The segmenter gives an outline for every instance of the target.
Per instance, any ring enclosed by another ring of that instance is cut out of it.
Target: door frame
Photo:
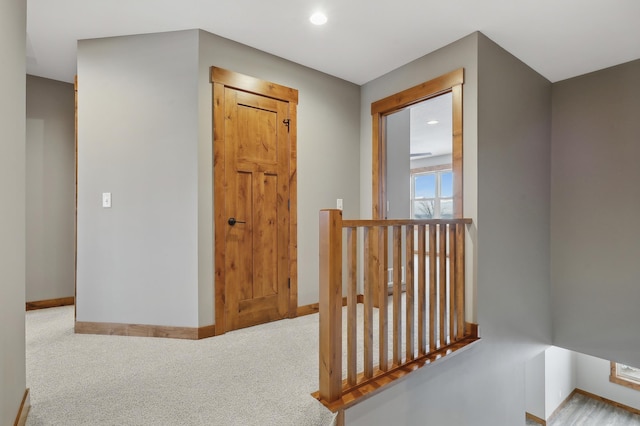
[[[225,123],[225,103],[224,96],[225,88],[231,88],[271,98],[288,103],[289,121],[289,248],[289,300],[287,317],[291,318],[296,316],[298,300],[297,265],[297,115],[298,90],[221,68],[213,66],[210,70],[210,81],[213,86],[213,169],[214,257],[215,261],[214,282],[215,335],[226,333],[226,290],[225,267],[226,248],[225,233],[227,223],[225,212],[226,198],[225,189],[225,154],[224,126],[216,126],[216,123]]]
[[[386,116],[402,110],[418,103],[446,93],[452,93],[452,137],[452,165],[454,176],[454,218],[462,218],[463,214],[463,123],[462,119],[463,109],[462,86],[464,82],[464,69],[460,68],[446,74],[377,101],[371,104],[372,128],[372,219],[384,219],[386,215],[386,120]]]

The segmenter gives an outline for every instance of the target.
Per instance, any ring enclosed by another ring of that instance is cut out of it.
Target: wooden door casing
[[[296,116],[297,94],[295,90],[218,68],[212,66],[211,75],[214,88],[214,197],[215,245],[215,299],[216,335],[231,330],[295,315],[297,307],[297,286],[296,133]],[[228,220],[233,217],[237,221],[235,225],[229,225]]]

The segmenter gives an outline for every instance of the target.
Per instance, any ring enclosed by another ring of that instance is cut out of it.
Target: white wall
[[[211,123],[212,89],[209,80],[209,66],[217,66],[293,88],[299,91],[297,144],[298,152],[298,302],[299,306],[318,302],[318,211],[324,208],[335,208],[337,197],[344,200],[343,218],[358,219],[359,205],[359,138],[360,130],[358,121],[360,88],[356,85],[209,33],[200,30],[199,43],[200,50],[198,91],[199,97],[199,238],[202,258],[200,264],[200,295],[201,312],[214,312],[208,308],[213,300],[212,288],[213,278],[211,266],[205,264],[212,254],[212,186],[212,130]]]
[[[637,160],[640,156],[640,119],[640,60],[632,62],[553,84],[552,185],[551,201],[552,209],[551,255],[552,260],[554,344],[580,352],[633,365],[640,365],[640,321],[638,273],[638,260],[640,256],[640,228],[636,224],[640,203],[640,170]]]
[[[25,62],[26,2],[18,0],[5,0],[0,3],[0,49],[3,54],[3,63],[0,69],[0,159],[0,244],[0,336],[0,424],[7,425],[13,424],[26,388],[25,379],[25,337],[24,320],[25,298]]]
[[[26,239],[26,301],[37,301],[74,296],[75,241],[74,228],[75,202],[75,152],[74,129],[74,89],[72,84],[27,75],[26,96]]]
[[[547,420],[577,386],[577,378],[575,354],[568,350],[551,346],[527,361],[525,369],[526,391],[526,412]]]
[[[198,93],[197,75],[198,69],[197,31],[178,32],[80,41],[78,45],[79,134],[78,155],[78,253],[77,280],[77,321],[165,325],[193,327],[198,326]],[[112,192],[112,209],[101,208],[102,192]]]
[[[640,401],[638,397],[638,391],[627,387],[610,382],[610,361],[552,346],[528,362],[526,370],[527,402],[527,412],[547,420],[575,388],[579,389],[640,410]]]
[[[584,354],[576,353],[576,387],[586,391],[640,410],[640,398],[637,390],[613,383],[609,382],[610,368],[610,361]]]
[[[545,382],[545,414],[544,418],[548,419],[576,387],[577,381],[575,358],[575,354],[571,351],[559,347],[551,346],[545,352],[545,368],[544,372]]]
[[[477,271],[477,316],[483,339],[477,347],[433,368],[427,368],[388,390],[346,411],[347,423],[352,425],[395,424],[413,425],[425,424],[488,425],[524,425],[525,401],[525,361],[543,350],[551,339],[549,288],[548,227],[549,195],[550,83],[479,33],[475,33],[363,86],[361,109],[361,182],[362,216],[371,214],[371,129],[370,104],[374,101],[460,67],[465,67],[464,104],[464,216],[474,220],[467,249],[477,256],[477,263],[467,266],[467,276],[472,284]]]

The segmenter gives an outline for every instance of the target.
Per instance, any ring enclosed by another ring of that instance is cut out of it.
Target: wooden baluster
[[[456,339],[456,326],[455,322],[456,318],[456,309],[455,305],[456,301],[456,244],[456,228],[455,224],[450,224],[449,227],[449,277],[448,281],[449,297],[449,316],[448,320],[449,324],[449,330],[450,342],[454,342]]]
[[[425,225],[419,225],[418,228],[418,356],[422,356],[426,354],[426,277],[425,262],[426,250]]]
[[[376,282],[378,291],[379,313],[379,368],[383,371],[388,371],[389,367],[388,358],[388,283],[388,275],[385,268],[385,263],[383,259],[386,258],[387,248],[387,238],[385,238],[388,232],[386,227],[377,227],[378,249],[378,268],[376,276],[377,280]]]
[[[342,396],[342,212],[338,210],[322,210],[320,214],[319,257],[319,326],[319,397],[331,403]]]
[[[456,264],[456,286],[457,324],[458,328],[457,333],[459,338],[463,337],[465,333],[465,250],[465,225],[461,223],[456,225],[456,255],[457,259]]]
[[[347,228],[347,264],[348,272],[347,295],[347,381],[350,386],[356,385],[357,381],[357,285],[357,228]]]
[[[405,228],[405,241],[406,245],[405,266],[405,280],[406,284],[405,297],[406,327],[406,360],[409,361],[415,359],[414,340],[415,321],[414,316],[415,311],[414,288],[414,225],[407,225]]]
[[[446,226],[445,224],[439,224],[439,242],[440,244],[438,252],[439,262],[439,295],[438,293],[439,301],[439,347],[445,346],[447,344],[446,331],[446,282],[447,278],[446,265],[446,241],[447,237]]]
[[[365,263],[364,300],[364,369],[363,373],[365,378],[371,378],[373,375],[373,305],[374,285],[375,275],[377,271],[377,245],[371,227],[366,227],[364,230],[364,243],[365,251],[364,255]]]
[[[437,269],[436,265],[437,255],[436,231],[437,227],[436,225],[429,225],[429,352],[432,352],[436,350],[436,309],[437,293],[436,289]]]
[[[402,243],[401,226],[394,226],[393,229],[393,363],[399,366],[402,362],[402,350],[401,346],[402,336],[401,337],[402,329],[401,302],[402,292],[401,272],[402,264]]]

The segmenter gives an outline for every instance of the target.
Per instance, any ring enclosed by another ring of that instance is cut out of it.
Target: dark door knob
[[[228,219],[228,224],[232,226],[233,226],[237,223],[247,223],[244,221],[238,221],[233,217],[232,217]]]

